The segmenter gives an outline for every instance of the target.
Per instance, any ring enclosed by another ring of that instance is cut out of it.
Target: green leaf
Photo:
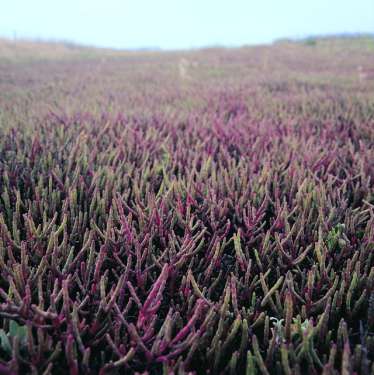
[[[0,331],[0,346],[6,353],[10,355],[12,351],[12,350],[9,339],[4,330],[2,328]]]
[[[9,336],[12,337],[18,337],[20,341],[20,343],[25,343],[27,339],[27,328],[28,327],[19,325],[17,322],[12,320],[11,322],[10,320],[9,332]]]

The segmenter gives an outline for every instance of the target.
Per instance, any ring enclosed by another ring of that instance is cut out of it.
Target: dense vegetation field
[[[301,43],[278,42],[274,46],[161,53],[100,51],[67,46],[54,50],[53,45],[28,48],[7,44],[0,59],[0,374],[266,374],[374,374],[374,80],[359,78],[358,66],[368,69],[374,65],[374,41],[369,39],[336,40]]]

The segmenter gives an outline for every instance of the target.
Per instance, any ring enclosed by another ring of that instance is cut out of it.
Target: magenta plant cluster
[[[374,368],[374,90],[370,83],[358,83],[343,50],[336,56],[327,55],[323,47],[283,45],[259,49],[191,52],[182,58],[198,62],[187,65],[188,77],[178,75],[179,54],[150,54],[60,61],[0,62],[0,106],[0,374],[145,374],[286,374],[371,374]]]

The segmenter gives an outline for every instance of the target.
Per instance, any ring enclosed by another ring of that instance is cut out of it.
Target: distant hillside
[[[12,62],[21,61],[46,60],[67,60],[116,56],[139,55],[150,55],[162,53],[164,51],[157,47],[146,47],[135,49],[115,49],[87,46],[65,41],[50,41],[23,39],[13,40],[0,38],[0,61],[8,61]],[[368,51],[374,51],[374,34],[336,34],[338,35],[317,36],[313,36],[298,38],[285,38],[276,40],[271,44],[275,46],[284,45],[282,46],[303,45],[311,47],[317,45],[329,49],[342,47],[350,49],[364,49]],[[225,46],[207,46],[199,50],[226,50],[232,48]],[[247,45],[241,48],[256,48],[255,46]],[[194,49],[195,52],[200,49]],[[272,46],[269,43],[268,47]]]
[[[0,60],[13,61],[36,60],[52,60],[69,59],[94,58],[100,56],[122,55],[125,53],[135,53],[132,51],[123,51],[106,48],[101,48],[76,44],[71,42],[59,41],[52,41],[30,40],[25,39],[13,40],[2,38],[0,38]]]

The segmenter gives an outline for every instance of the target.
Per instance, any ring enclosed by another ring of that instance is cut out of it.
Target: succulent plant
[[[322,40],[312,50],[304,45],[190,52],[200,63],[194,71],[197,76],[179,85],[174,76],[178,53],[111,57],[101,64],[100,73],[92,75],[98,60],[89,59],[11,64],[0,61],[0,77],[10,73],[17,80],[10,85],[0,81],[0,241],[0,374],[287,374],[370,374],[374,369],[374,87],[358,85],[349,74],[353,59],[368,60],[366,52],[360,50],[352,56],[343,47],[337,56],[329,55]],[[274,70],[263,72],[261,63],[265,53],[273,57]],[[210,75],[208,67],[219,61],[223,76]],[[337,75],[336,81],[325,82],[326,74]]]

